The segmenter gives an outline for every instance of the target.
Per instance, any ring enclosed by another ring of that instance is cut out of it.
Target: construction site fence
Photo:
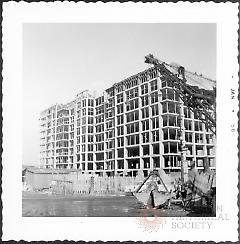
[[[65,176],[61,175],[54,175],[51,182],[50,187],[53,194],[120,194],[128,191],[132,191],[137,185],[140,185],[143,180],[143,177],[136,177],[114,176],[110,177],[108,176],[102,177],[104,176],[77,174],[70,174]]]

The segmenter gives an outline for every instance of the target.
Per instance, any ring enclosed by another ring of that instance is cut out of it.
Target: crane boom
[[[187,84],[187,80],[185,76],[185,70],[183,66],[179,66],[177,75],[173,73],[165,66],[169,65],[155,58],[152,54],[148,54],[150,55],[145,56],[145,63],[151,64],[158,68],[163,75],[174,84],[174,89],[180,96],[180,97],[184,103],[184,105],[194,112],[197,116],[206,126],[208,128],[216,135],[216,124],[215,105],[216,89],[210,90],[201,89],[197,86],[194,86]]]

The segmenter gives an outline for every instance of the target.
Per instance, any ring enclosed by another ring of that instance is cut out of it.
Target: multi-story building
[[[87,91],[78,94],[73,101],[65,105],[55,105],[42,112],[40,118],[41,137],[40,150],[40,162],[43,167],[50,168],[76,168],[85,173],[95,173],[101,175],[128,175],[135,176],[139,174],[146,176],[152,169],[161,168],[167,171],[180,171],[181,163],[180,136],[180,122],[181,124],[181,134],[187,148],[186,158],[189,163],[194,162],[197,168],[202,168],[206,160],[211,168],[215,169],[215,136],[212,132],[192,110],[182,104],[181,100],[171,81],[155,67],[146,70],[117,83],[104,91],[102,96],[94,97]]]

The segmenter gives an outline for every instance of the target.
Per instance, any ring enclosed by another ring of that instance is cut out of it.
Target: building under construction
[[[147,55],[145,61],[153,66],[124,80],[114,84],[103,92],[102,96],[95,97],[87,91],[77,94],[74,100],[64,105],[55,105],[43,111],[40,116],[40,165],[45,168],[72,168],[79,169],[82,173],[115,176],[113,175],[134,176],[140,175],[146,176],[154,169],[162,168],[167,172],[180,172],[182,159],[189,163],[193,164],[200,169],[207,165],[211,169],[215,169],[215,142],[216,138],[215,125],[215,90],[216,82],[197,74],[186,71],[180,66],[166,64],[156,59],[151,55]]]

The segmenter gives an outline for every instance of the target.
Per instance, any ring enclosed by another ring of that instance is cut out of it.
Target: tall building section
[[[56,112],[56,133],[55,138],[56,136],[56,154],[54,167],[57,168],[61,168],[66,166],[67,164],[67,167],[73,167],[74,161],[74,123],[75,115],[74,117],[75,106],[75,102],[71,102],[65,105],[56,106],[57,111]]]
[[[56,167],[56,121],[57,113],[56,115],[57,107],[56,105],[55,105],[41,112],[39,121],[40,123],[40,166],[48,168],[51,167]]]
[[[207,163],[213,170],[215,166],[215,136],[210,129],[202,121],[198,114],[182,104],[180,97],[173,84],[157,67],[152,67],[115,84],[111,87],[105,90],[101,96],[95,97],[87,91],[78,94],[72,102],[65,105],[55,105],[42,112],[40,118],[40,162],[43,168],[77,168],[83,173],[93,173],[110,176],[114,175],[135,176],[141,174],[147,176],[152,169],[162,168],[167,172],[180,171],[181,163],[180,134],[184,135],[182,139],[185,143],[187,161],[195,163],[196,167],[201,168]]]
[[[74,167],[82,170],[83,171],[91,171],[95,170],[95,166],[94,161],[95,161],[94,148],[94,99],[92,95],[88,91],[84,91],[76,96],[75,103],[75,116],[76,120],[75,129],[76,127],[75,134],[75,161]]]

